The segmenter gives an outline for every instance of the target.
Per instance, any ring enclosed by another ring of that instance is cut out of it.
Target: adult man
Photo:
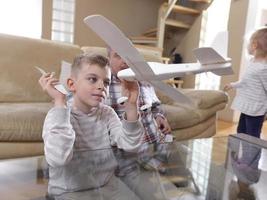
[[[145,105],[151,105],[151,108],[141,112],[141,120],[145,129],[145,132],[143,140],[143,144],[140,151],[142,156],[140,158],[143,165],[147,167],[156,169],[160,171],[164,171],[162,164],[166,158],[167,154],[166,149],[166,144],[164,144],[164,139],[166,134],[170,134],[171,130],[170,126],[167,120],[163,114],[163,112],[160,108],[160,102],[158,98],[155,93],[154,89],[149,83],[143,82],[139,82],[140,90],[139,101],[138,103],[140,108]],[[108,46],[107,49],[110,64],[111,72],[111,82],[109,88],[109,98],[107,103],[114,109],[120,118],[121,118],[124,111],[124,105],[119,104],[118,100],[121,96],[121,80],[118,79],[117,74],[119,71],[128,68],[128,67],[124,60],[113,50]],[[152,147],[152,149],[156,154],[156,156],[147,156],[146,152]],[[163,136],[163,138],[160,137]]]

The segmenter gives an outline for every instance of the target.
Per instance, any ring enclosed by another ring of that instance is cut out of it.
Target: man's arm
[[[165,116],[163,111],[161,108],[161,103],[157,96],[155,91],[153,87],[149,84],[142,85],[142,86],[144,90],[145,99],[146,98],[148,99],[148,103],[150,101],[152,105],[151,107],[151,111],[156,122],[158,127],[163,134],[167,134],[171,132],[171,129],[166,117]]]

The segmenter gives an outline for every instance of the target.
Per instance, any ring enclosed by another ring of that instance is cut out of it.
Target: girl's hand
[[[231,84],[228,84],[224,86],[223,91],[227,92],[228,91],[234,88],[233,87]]]
[[[53,98],[55,106],[65,106],[66,104],[65,99],[65,95],[60,92],[54,88],[55,85],[59,83],[58,79],[54,78],[53,79],[54,73],[48,73],[43,75],[42,75],[38,81],[43,90],[47,92],[50,97]]]

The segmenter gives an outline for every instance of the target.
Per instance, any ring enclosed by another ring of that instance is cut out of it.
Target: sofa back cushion
[[[69,62],[72,62],[75,55],[81,53],[79,46],[66,44],[64,43],[40,39],[36,39],[0,34],[0,85],[1,89],[0,96],[0,102],[46,102],[51,100],[42,90],[38,83],[38,81],[40,74],[33,66],[38,66],[44,69],[45,71],[50,72],[55,71],[57,78],[59,75],[61,60],[65,60]]]
[[[162,50],[161,48],[138,45],[135,45],[136,49],[143,55],[144,59],[148,62],[162,62]],[[100,47],[86,46],[81,48],[83,52],[88,53],[95,53],[100,54],[104,56],[107,56],[107,51],[105,47]]]

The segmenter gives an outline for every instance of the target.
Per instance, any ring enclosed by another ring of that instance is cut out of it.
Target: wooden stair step
[[[194,2],[207,3],[211,3],[211,0],[190,0],[188,1]]]
[[[157,38],[155,37],[137,36],[132,36],[134,37],[130,37],[131,41],[134,43],[149,44],[156,44],[157,42]]]
[[[171,19],[167,19],[165,22],[166,25],[175,26],[176,27],[188,29],[192,26],[183,22]]]
[[[148,30],[143,33],[142,35],[145,36],[149,37],[156,36],[157,32],[157,28],[152,28]]]
[[[182,13],[180,14],[194,15],[198,15],[202,12],[201,11],[194,9],[178,5],[174,5],[173,9],[172,10],[173,12]],[[169,3],[164,3],[164,5],[166,8],[167,10],[168,4]]]

